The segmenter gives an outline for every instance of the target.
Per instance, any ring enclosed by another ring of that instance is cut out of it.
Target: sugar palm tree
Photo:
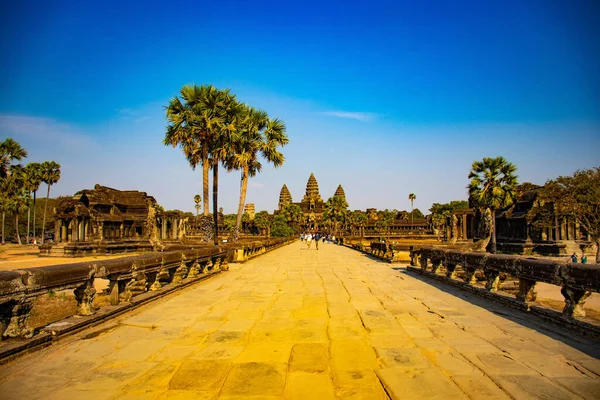
[[[412,231],[414,223],[413,210],[414,212],[414,200],[416,200],[416,196],[414,193],[410,193],[408,197],[411,203],[411,231]]]
[[[240,133],[240,120],[242,117],[242,105],[237,100],[234,94],[231,93],[229,89],[217,92],[214,99],[211,99],[212,109],[214,113],[220,115],[220,122],[212,126],[209,146],[211,167],[213,170],[213,202],[214,236],[214,244],[218,246],[218,178],[219,164],[225,162],[233,152],[233,144],[239,139]]]
[[[197,194],[194,197],[195,206],[196,212],[196,223],[197,221],[198,213],[201,207],[200,205],[201,201],[201,195]]]
[[[28,192],[28,205],[33,193],[33,207],[28,207],[27,237],[27,243],[31,242],[29,239],[30,227],[30,220],[31,208],[33,208],[33,236],[35,239],[35,233],[36,217],[35,212],[36,198],[36,194],[38,189],[42,182],[41,169],[41,164],[36,162],[30,163],[25,167],[26,184],[25,182]]]
[[[29,194],[27,188],[27,178],[24,169],[19,165],[14,165],[10,167],[10,174],[5,179],[5,184],[3,188],[6,192],[7,196],[7,201],[4,207],[15,216],[15,231],[18,244],[21,245],[21,241],[19,225],[19,215],[25,211],[28,207],[28,200]]]
[[[43,171],[42,176],[42,181],[47,184],[47,193],[46,200],[44,208],[44,213],[42,227],[42,234],[41,243],[44,244],[45,234],[45,225],[47,212],[47,208],[50,191],[51,186],[59,181],[61,172],[60,169],[61,165],[53,161],[47,161],[42,163],[42,167]]]
[[[221,123],[221,116],[218,110],[219,106],[218,99],[220,91],[211,85],[184,85],[180,91],[180,97],[174,96],[166,107],[166,118],[169,123],[167,127],[163,144],[175,147],[180,146],[193,170],[200,164],[202,168],[204,207],[204,216],[209,216],[209,170],[211,166],[209,159],[210,143],[215,127]]]
[[[235,233],[239,231],[242,222],[241,218],[246,197],[248,180],[261,171],[262,165],[259,160],[259,155],[278,168],[285,161],[282,153],[278,151],[278,147],[286,144],[290,141],[285,133],[285,123],[277,119],[269,119],[266,112],[249,107],[241,104],[238,117],[238,136],[236,141],[232,143],[232,151],[224,162],[228,170],[235,169],[241,170],[241,178],[240,197],[237,217],[233,240],[237,239]]]
[[[516,167],[503,157],[491,158],[487,157],[480,161],[474,161],[470,172],[468,176],[470,180],[468,187],[470,203],[476,207],[482,209],[489,209],[491,213],[492,225],[491,252],[496,254],[496,229],[495,214],[496,210],[510,206],[514,203],[515,195],[515,188],[517,184]]]
[[[23,149],[19,143],[11,138],[7,138],[2,142],[0,144],[0,179],[8,177],[10,164],[14,161],[21,161],[22,159],[27,157],[27,151]]]
[[[4,229],[5,227],[5,216],[6,210],[10,203],[10,197],[8,194],[7,187],[8,183],[6,180],[10,174],[11,169],[10,169],[12,161],[21,161],[22,159],[27,157],[27,153],[18,142],[11,138],[6,138],[0,145],[0,206],[2,206],[2,245],[5,241]]]
[[[300,207],[296,204],[288,204],[282,209],[281,213],[285,218],[287,222],[291,224],[294,228],[296,233],[298,232],[298,223],[304,220],[305,216]]]
[[[337,234],[338,224],[339,222],[343,222],[347,219],[348,211],[347,209],[348,205],[344,198],[338,196],[334,196],[329,198],[325,204],[325,209],[323,213],[323,219],[332,222],[334,234]]]

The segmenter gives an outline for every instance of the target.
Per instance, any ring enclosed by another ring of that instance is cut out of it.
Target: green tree
[[[352,225],[354,229],[359,229],[361,240],[364,235],[364,228],[368,222],[368,216],[363,212],[359,210],[355,210],[357,211],[352,211],[350,215],[350,220]]]
[[[414,217],[412,214],[412,212],[414,208],[414,200],[416,200],[416,196],[414,193],[410,193],[408,196],[409,201],[410,199],[411,205],[411,231],[413,227]]]
[[[549,224],[554,223],[554,219],[558,217],[570,216],[584,228],[596,245],[596,263],[600,263],[600,166],[585,170],[578,170],[571,176],[561,176],[553,180],[549,180],[539,192],[536,205],[533,210],[534,215],[540,219],[546,219]]]
[[[5,189],[7,196],[6,208],[8,212],[12,213],[15,218],[15,233],[19,245],[22,245],[21,241],[19,225],[19,215],[25,211],[28,207],[28,192],[26,184],[26,180],[27,178],[24,169],[19,165],[14,165],[10,167],[10,172],[5,179],[4,191]]]
[[[11,138],[6,138],[0,145],[0,179],[6,178],[9,174],[10,166],[14,161],[21,161],[22,159],[27,157],[27,151],[21,147],[21,146],[18,142]]]
[[[228,170],[241,170],[241,176],[240,195],[234,240],[237,240],[236,234],[240,229],[242,221],[242,215],[246,197],[249,177],[253,177],[262,170],[262,165],[259,159],[259,155],[277,168],[283,164],[284,156],[277,148],[290,142],[285,133],[285,123],[277,119],[270,119],[267,113],[242,104],[239,110],[239,114],[236,119],[238,134],[232,145],[231,152],[224,158],[224,164]]]
[[[222,110],[223,105],[221,92],[212,85],[184,85],[180,91],[180,97],[174,96],[166,107],[166,118],[169,123],[167,127],[163,144],[175,147],[180,146],[193,170],[200,164],[202,168],[204,207],[204,216],[209,216],[209,170],[211,166],[209,159],[211,143],[217,128],[223,121],[223,114]]]
[[[489,209],[491,213],[492,224],[491,247],[491,252],[496,254],[496,233],[495,214],[496,210],[510,206],[514,203],[515,195],[515,187],[517,184],[516,167],[503,157],[491,158],[487,157],[480,161],[474,161],[470,172],[468,176],[470,182],[468,186],[469,198],[471,204],[480,209]]]
[[[425,218],[425,215],[417,208],[416,208],[412,210],[410,214],[411,218],[421,219]]]
[[[305,219],[305,215],[302,211],[300,207],[296,204],[291,203],[284,206],[280,214],[283,215],[288,223],[293,227],[296,233],[298,233],[299,223]]]
[[[33,207],[31,207],[29,207],[29,200],[28,201],[28,211],[27,234],[27,243],[31,242],[29,241],[30,226],[30,214],[31,208],[33,208],[33,236],[35,239],[36,213],[35,209],[36,207],[36,197],[37,191],[42,182],[42,163],[33,162],[26,165],[25,170],[26,182],[26,186],[29,193],[29,198],[30,200],[33,194]]]
[[[53,161],[47,161],[42,164],[42,181],[47,184],[47,193],[42,226],[42,235],[41,242],[43,245],[45,238],[45,227],[47,211],[47,207],[50,190],[51,186],[59,181],[61,173],[60,164]]]
[[[349,213],[348,209],[348,204],[343,197],[338,196],[334,196],[329,198],[325,204],[325,208],[322,217],[324,221],[329,221],[333,227],[333,231],[334,235],[338,235],[338,227],[339,223],[343,223],[347,220]]]
[[[201,199],[202,199],[200,194],[196,194],[194,197],[195,206],[196,214],[196,224],[199,211],[201,207]]]
[[[433,203],[432,207],[428,210],[431,212],[432,223],[438,232],[438,240],[440,240],[440,232],[446,225],[447,218],[456,210],[465,209],[469,209],[469,205],[467,201],[461,200],[453,201],[449,203],[439,204],[441,203]]]
[[[271,236],[276,237],[288,237],[293,235],[294,231],[287,223],[285,217],[281,215],[277,215],[274,219],[271,228]]]
[[[5,216],[7,209],[11,204],[11,196],[9,193],[9,182],[7,180],[11,172],[11,164],[15,161],[21,161],[22,159],[27,157],[27,152],[18,142],[11,138],[7,138],[2,142],[0,144],[0,205],[2,208],[2,244],[5,244]]]
[[[254,223],[260,229],[265,231],[266,236],[269,237],[270,233],[271,222],[268,211],[261,211],[255,214]]]

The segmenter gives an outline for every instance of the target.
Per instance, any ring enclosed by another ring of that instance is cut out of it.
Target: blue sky
[[[408,193],[417,194],[416,206],[425,211],[434,203],[466,198],[467,177],[472,160],[501,154],[517,165],[520,180],[542,184],[548,179],[600,164],[600,3],[593,1],[507,1],[284,2],[278,1],[167,2],[40,2],[22,1],[6,6],[0,21],[0,140],[11,135],[29,150],[29,161],[52,159],[62,164],[62,179],[53,190],[53,194],[70,194],[98,183],[122,189],[139,189],[153,195],[167,209],[193,210],[193,195],[201,191],[200,171],[191,171],[180,151],[161,145],[165,124],[163,108],[185,83],[208,84],[231,89],[240,99],[286,121],[290,144],[283,149],[287,161],[279,170],[268,167],[250,182],[247,201],[255,203],[257,210],[276,208],[280,188],[286,182],[295,201],[301,200],[309,174],[315,172],[324,200],[333,194],[338,184],[343,184],[351,209],[380,208],[409,209]],[[220,202],[227,213],[235,211],[239,192],[239,174],[222,175]]]

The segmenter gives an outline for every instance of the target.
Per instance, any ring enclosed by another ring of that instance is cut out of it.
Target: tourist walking
[[[311,233],[308,233],[305,238],[307,245],[308,249],[310,249],[311,245],[312,237]]]
[[[578,261],[576,253],[573,253],[570,258],[571,258],[571,262],[573,263],[577,263]]]
[[[587,256],[585,256],[585,255],[582,251],[581,258],[581,262],[582,264],[586,264],[587,262]]]
[[[321,234],[320,233],[316,233],[315,236],[315,246],[318,251],[319,248],[319,242],[321,238]]]

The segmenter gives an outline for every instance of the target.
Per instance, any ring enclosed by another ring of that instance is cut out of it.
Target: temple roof
[[[336,190],[334,194],[334,198],[335,196],[343,198],[345,201],[346,199],[346,198],[344,190],[341,184],[340,184]]]
[[[87,189],[76,192],[72,199],[79,201],[87,199],[87,203],[91,203],[107,205],[121,205],[131,207],[146,207],[146,199],[150,199],[152,203],[157,203],[152,196],[148,196],[146,192],[142,192],[134,190],[123,191],[96,184],[93,189]]]

